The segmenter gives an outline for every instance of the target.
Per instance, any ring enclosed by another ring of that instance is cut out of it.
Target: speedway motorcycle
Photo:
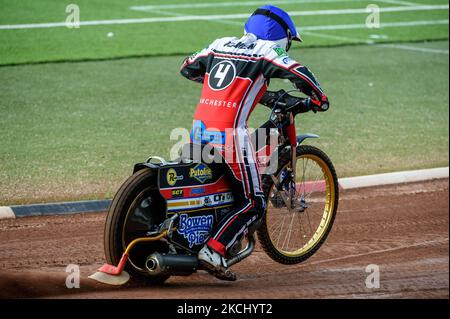
[[[115,195],[109,208],[104,229],[104,246],[107,263],[89,278],[108,284],[123,285],[131,278],[151,284],[161,284],[171,276],[188,276],[199,270],[197,254],[209,237],[212,228],[233,209],[234,197],[228,178],[227,165],[216,156],[212,147],[205,150],[205,145],[187,144],[182,153],[190,154],[172,162],[153,156],[146,161],[134,165],[133,173],[122,185]],[[263,169],[261,180],[267,204],[264,216],[229,252],[227,263],[229,267],[249,256],[255,248],[255,232],[263,249],[274,261],[284,264],[295,264],[305,261],[317,251],[324,242],[332,227],[337,212],[339,193],[337,178],[333,164],[327,155],[316,147],[302,144],[306,139],[320,137],[314,134],[296,135],[295,118],[306,99],[293,96],[283,90],[268,94],[272,97],[265,105],[271,108],[270,119],[255,132],[266,132],[263,145],[255,146],[258,165]],[[268,141],[275,137],[275,147]]]

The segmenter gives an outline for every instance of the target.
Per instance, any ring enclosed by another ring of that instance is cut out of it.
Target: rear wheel
[[[331,161],[325,153],[313,146],[298,146],[297,151],[295,203],[295,208],[289,210],[282,198],[284,190],[277,190],[271,177],[266,175],[263,179],[263,186],[267,201],[266,213],[261,225],[258,230],[258,237],[264,250],[273,260],[285,264],[294,264],[304,261],[314,254],[325,241],[332,227],[337,212],[339,191],[336,173]],[[280,176],[286,172],[286,168],[290,165],[290,157],[287,153],[285,157],[280,158],[277,172],[274,176],[280,181]]]
[[[165,212],[164,202],[155,184],[156,178],[153,171],[147,168],[139,171],[134,174],[125,181],[116,194],[113,199],[106,219],[104,237],[105,256],[108,263],[113,265],[117,265],[128,244],[135,239],[141,237],[146,237],[146,233],[156,226],[163,222],[166,217]],[[142,280],[149,284],[161,284],[170,277],[149,275],[145,269],[145,261],[148,256],[155,252],[163,253],[168,252],[167,244],[160,242],[150,242],[138,243],[130,252],[128,261],[125,268],[130,274],[133,279]]]

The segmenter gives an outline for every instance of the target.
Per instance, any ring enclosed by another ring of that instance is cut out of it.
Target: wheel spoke
[[[289,248],[289,243],[291,235],[293,222],[294,218],[295,215],[291,213],[292,217],[291,216],[291,220],[289,224],[288,230],[286,234],[285,243],[284,242],[283,247],[287,247],[286,248],[287,251]]]

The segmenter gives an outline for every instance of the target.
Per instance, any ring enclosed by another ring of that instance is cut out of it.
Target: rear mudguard
[[[157,170],[159,167],[156,165],[151,163],[145,162],[141,163],[136,163],[134,166],[133,170],[133,174],[145,168],[149,168],[153,170]]]

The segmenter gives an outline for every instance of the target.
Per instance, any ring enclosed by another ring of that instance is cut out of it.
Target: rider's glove
[[[311,109],[314,113],[319,112],[323,112],[328,110],[330,105],[328,98],[324,95],[323,95],[321,100],[319,100],[309,97],[306,99],[305,104],[310,111]]]

